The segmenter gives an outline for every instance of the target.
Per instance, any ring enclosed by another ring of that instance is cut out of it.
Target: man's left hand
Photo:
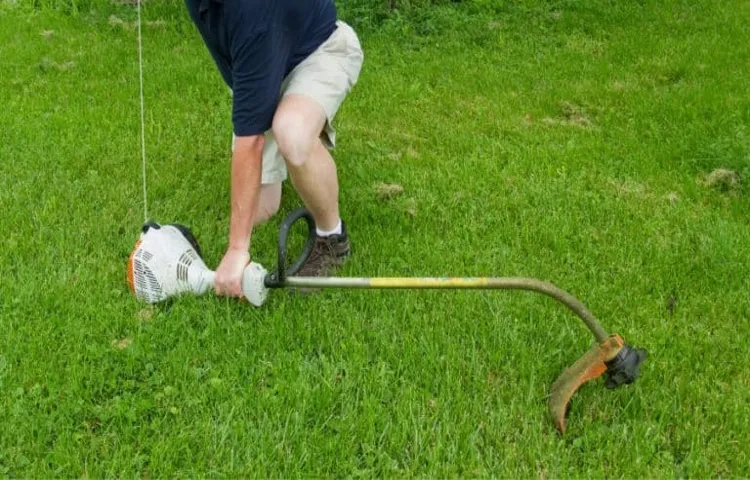
[[[245,249],[234,249],[230,248],[225,254],[215,274],[215,290],[217,295],[222,296],[243,297],[242,286],[243,271],[250,261],[250,253]]]

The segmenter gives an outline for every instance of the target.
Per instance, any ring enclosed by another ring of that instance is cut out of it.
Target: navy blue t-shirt
[[[261,134],[269,129],[279,101],[281,85],[285,76],[323,43],[335,30],[337,13],[333,0],[185,0],[189,12],[225,81],[233,91],[233,108],[232,119],[236,136],[247,136]]]

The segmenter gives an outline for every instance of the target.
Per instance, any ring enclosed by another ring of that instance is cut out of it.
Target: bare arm
[[[264,141],[263,134],[249,137],[236,137],[231,169],[231,215],[229,241],[229,248],[248,250],[250,246],[250,239],[254,216],[256,211],[259,197],[261,176],[261,160]]]
[[[261,176],[262,152],[264,141],[264,135],[236,137],[232,160],[231,173],[231,212],[228,247],[223,259],[216,272],[215,288],[217,295],[242,296],[241,284],[243,270],[250,260],[249,253],[253,220],[256,211],[259,198]]]

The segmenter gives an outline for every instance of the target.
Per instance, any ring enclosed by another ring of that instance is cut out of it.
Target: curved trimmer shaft
[[[585,383],[607,373],[607,387],[612,388],[631,383],[637,378],[640,364],[645,360],[645,352],[625,345],[623,339],[617,334],[609,336],[590,311],[577,299],[563,290],[547,282],[529,278],[416,278],[382,277],[378,278],[296,277],[286,277],[283,284],[276,284],[275,287],[314,288],[397,289],[486,289],[525,290],[547,295],[563,304],[580,317],[598,342],[589,351],[562,374],[552,386],[548,402],[548,407],[556,428],[562,433],[567,429],[565,419],[568,409],[568,403],[579,388]]]
[[[359,278],[319,277],[287,277],[283,285],[278,286],[305,288],[349,288],[372,289],[484,289],[523,290],[537,292],[548,296],[562,303],[582,319],[585,324],[599,343],[605,341],[609,336],[591,312],[578,300],[568,293],[552,284],[535,279],[519,277],[495,278],[435,278],[389,277]]]

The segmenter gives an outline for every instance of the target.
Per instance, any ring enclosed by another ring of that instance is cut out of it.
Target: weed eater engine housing
[[[646,351],[631,347],[617,334],[608,334],[589,310],[576,298],[552,284],[535,279],[516,277],[490,278],[372,278],[300,277],[295,275],[311,252],[315,237],[315,225],[312,216],[307,210],[299,209],[288,216],[281,224],[278,241],[278,263],[276,271],[269,274],[262,266],[252,263],[245,269],[242,286],[246,297],[253,305],[260,306],[265,301],[267,288],[347,288],[370,289],[503,289],[531,291],[545,295],[564,305],[580,318],[593,335],[596,342],[592,348],[561,374],[552,386],[548,401],[548,408],[555,426],[560,433],[565,433],[568,405],[575,392],[585,383],[606,374],[606,388],[615,388],[632,383],[638,377],[640,366],[647,356]],[[149,303],[156,303],[184,293],[204,294],[214,285],[214,274],[203,262],[198,244],[189,229],[178,224],[160,225],[150,221],[143,226],[142,233],[128,262],[128,282],[136,297]],[[287,267],[287,247],[289,232],[297,220],[305,220],[308,228],[308,236],[303,252],[291,266]]]
[[[187,227],[177,224],[160,225],[154,222],[148,222],[142,228],[142,232],[129,259],[128,266],[128,282],[131,290],[137,298],[148,303],[157,303],[185,293],[200,295],[205,293],[214,286],[215,274],[204,264],[198,242]],[[253,305],[260,306],[265,301],[267,289],[263,288],[249,288],[265,279],[267,272],[258,263],[252,263],[245,268],[242,282],[244,295]]]

